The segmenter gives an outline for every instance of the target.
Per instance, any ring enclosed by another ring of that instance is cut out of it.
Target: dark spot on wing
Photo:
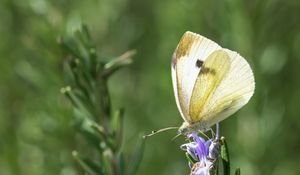
[[[216,73],[215,69],[214,69],[207,67],[202,67],[201,71],[199,72],[202,74],[211,74],[215,75]]]
[[[196,67],[201,68],[202,64],[203,66],[203,61],[198,59],[196,62]]]

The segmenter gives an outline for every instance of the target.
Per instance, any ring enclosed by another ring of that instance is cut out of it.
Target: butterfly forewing
[[[172,60],[172,78],[174,89],[175,96],[177,105],[182,116],[184,120],[188,122],[193,122],[189,114],[190,98],[191,100],[192,93],[196,80],[197,79],[203,63],[204,63],[206,58],[214,51],[220,48],[220,46],[214,42],[200,35],[190,32],[186,32],[181,39],[174,53]]]

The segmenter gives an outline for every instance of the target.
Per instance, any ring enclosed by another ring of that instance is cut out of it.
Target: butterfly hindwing
[[[253,73],[249,65],[245,59],[235,52],[231,51],[227,49],[221,49],[226,53],[227,57],[221,57],[230,65],[228,70],[227,66],[216,68],[216,71],[221,73],[225,71],[227,72],[216,86],[211,88],[214,92],[210,92],[210,96],[206,100],[199,113],[194,115],[198,117],[193,118],[197,122],[201,122],[206,123],[207,127],[209,127],[226,118],[234,113],[248,102],[252,95],[253,95],[255,86]],[[201,87],[201,84],[207,82],[201,81],[199,86]],[[195,99],[191,99],[196,101],[202,99]],[[200,73],[200,77],[205,75]],[[198,90],[201,91],[201,89]]]
[[[217,88],[221,82],[227,74],[230,69],[230,59],[228,55],[224,50],[220,49],[215,51],[210,55],[208,57],[205,61],[201,68],[201,70],[196,80],[190,101],[190,103],[189,114],[192,120],[192,122],[195,122],[200,120],[202,116],[198,114],[200,114],[204,111],[204,107],[208,104],[211,98],[215,92]]]

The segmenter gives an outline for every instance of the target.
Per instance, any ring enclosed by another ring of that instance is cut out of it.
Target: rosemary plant
[[[115,72],[131,63],[135,51],[128,51],[116,58],[110,61],[106,61],[97,55],[95,45],[86,26],[82,24],[82,27],[71,35],[60,38],[59,43],[63,49],[65,56],[64,73],[67,85],[60,90],[69,100],[72,104],[74,111],[75,130],[81,133],[87,144],[85,149],[94,154],[89,157],[86,152],[82,152],[74,150],[72,154],[84,170],[86,174],[93,175],[135,175],[141,161],[144,147],[144,139],[139,139],[139,143],[130,156],[124,154],[121,149],[123,134],[123,123],[124,109],[112,110],[111,101],[109,93],[108,80]]]

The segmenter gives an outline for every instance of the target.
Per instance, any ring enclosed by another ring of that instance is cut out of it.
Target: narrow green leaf
[[[93,128],[94,132],[99,134],[101,136],[99,137],[105,138],[106,136],[106,135],[105,131],[103,127],[99,125],[95,122],[94,121],[89,119],[89,124],[92,130]]]
[[[111,147],[112,146],[107,137],[105,134],[104,129],[92,120],[88,118],[84,118],[79,129],[79,130],[84,136],[84,137],[88,142],[89,143],[101,151],[104,151],[101,149],[103,149],[100,145],[101,142],[109,147]]]
[[[224,175],[230,175],[230,164],[229,153],[227,143],[225,139],[225,137],[221,137],[220,141],[221,143],[221,158],[223,167],[223,171]]]
[[[82,24],[81,29],[84,37],[87,42],[91,41],[92,40],[89,32],[88,27],[86,24]],[[92,47],[91,44],[90,47]]]
[[[75,56],[73,57],[82,58],[80,52],[79,53],[77,45],[75,41],[72,37],[73,36],[66,37],[60,38],[59,42],[63,50],[67,53],[70,53]]]
[[[90,67],[89,48],[88,43],[88,42],[84,36],[82,29],[81,27],[80,29],[76,30],[73,34],[73,39],[77,46],[77,50],[81,56],[82,60],[82,64],[83,62],[85,69],[86,67],[88,71]]]
[[[71,84],[71,86],[74,86],[76,81],[75,76],[72,70],[69,62],[65,61],[63,65],[64,69],[64,77],[65,81],[67,84]]]
[[[220,162],[220,157],[218,157],[218,159],[216,161],[216,168],[215,173],[216,175],[220,175],[220,165],[221,167]]]
[[[88,106],[88,101],[84,99],[84,97],[80,94],[81,92],[77,90],[72,89],[70,86],[66,86],[66,87],[61,88],[61,93],[65,94],[68,99],[72,102],[72,104],[83,112],[89,117],[92,118],[93,116],[91,112],[92,111],[89,105]]]
[[[80,132],[84,137],[85,140],[91,145],[98,149],[101,149],[99,145],[100,143],[99,139],[100,141],[100,139],[94,135],[93,134],[93,133],[86,131],[88,130],[82,129],[81,128]]]
[[[139,145],[138,143],[133,154],[130,160],[128,168],[127,175],[135,175],[141,162],[145,146],[145,140],[147,139],[143,139],[141,134],[141,136],[139,138]]]
[[[235,175],[240,175],[240,168],[237,168],[235,171]]]
[[[71,36],[61,39],[61,44],[65,51],[69,54],[75,55],[73,56],[79,60],[77,60],[78,66],[79,64],[83,67],[78,69],[84,74],[84,76],[88,79],[93,79],[89,76],[91,76],[93,71],[95,71],[97,64],[94,64],[96,59],[95,50],[96,52],[96,50],[93,43],[90,39],[87,28],[86,27],[82,27],[74,32]]]
[[[111,138],[106,134],[103,127],[99,125],[95,122],[84,115],[82,114],[80,110],[76,109],[74,111],[76,115],[77,116],[81,115],[80,117],[76,118],[78,120],[74,120],[74,128],[77,128],[75,129],[85,137],[83,137],[87,142],[87,143],[94,147],[100,151],[100,153],[104,150],[102,149],[112,148],[114,147],[114,143],[113,143]]]
[[[135,50],[131,50],[126,52],[117,58],[111,61],[104,65],[103,77],[108,77],[121,68],[128,65],[132,63],[132,58],[136,53],[136,51]]]
[[[109,122],[107,121],[111,120],[112,117],[111,112],[111,104],[108,86],[107,81],[108,80],[100,76],[97,80],[95,85],[96,89],[95,94],[95,98],[97,113],[99,113],[100,114],[96,117],[100,117],[97,119],[99,122],[103,122],[103,125],[106,125],[104,126],[109,127]]]
[[[84,158],[80,156],[79,156],[77,151],[73,151],[72,154],[73,156],[86,172],[91,175],[104,175],[103,171],[102,170],[99,165],[98,165],[90,160],[86,158]]]
[[[111,134],[115,141],[115,150],[118,150],[120,148],[122,141],[123,128],[123,124],[124,108],[120,109],[115,112],[110,124],[111,124]]]
[[[117,159],[118,163],[117,162],[118,166],[118,174],[120,175],[124,175],[126,170],[125,169],[125,161],[124,154],[121,152],[120,151],[117,155]]]
[[[91,148],[93,147],[97,149],[99,152],[101,154],[103,150],[110,146],[112,146],[107,143],[107,139],[102,127],[97,125],[95,122],[88,118],[83,116],[84,117],[79,118],[75,118],[78,120],[74,120],[73,125],[80,134],[82,134],[83,138],[86,140],[90,147]],[[80,114],[81,111],[77,109],[75,112]]]
[[[76,86],[84,91],[85,95],[86,93],[92,90],[92,84],[93,80],[91,75],[90,74],[89,69],[86,68],[84,64],[80,59],[72,58],[68,62],[74,75]]]
[[[104,166],[103,166],[105,174],[107,175],[111,175],[115,174],[114,172],[114,168],[111,166],[113,166],[112,164],[113,160],[112,162],[113,156],[111,150],[107,149],[103,152],[102,158]]]
[[[72,70],[74,74],[75,82],[77,87],[82,90],[84,94],[86,94],[87,97],[91,97],[90,96],[89,92],[93,90],[93,88],[92,84],[93,80],[91,76],[90,74],[89,76],[89,72],[84,70],[86,68],[82,67],[80,60],[79,62],[78,60],[76,67],[73,67]]]
[[[84,47],[85,45],[87,49],[90,49],[95,48],[95,45],[92,39],[89,31],[87,25],[83,24],[82,23],[81,30],[81,40],[84,45]]]
[[[97,70],[99,67],[99,66],[96,53],[96,48],[93,40],[92,39],[89,31],[87,25],[83,24],[82,24],[80,32],[80,40],[85,48],[89,58],[89,63],[90,63],[89,67],[90,73],[95,79],[97,76]]]

